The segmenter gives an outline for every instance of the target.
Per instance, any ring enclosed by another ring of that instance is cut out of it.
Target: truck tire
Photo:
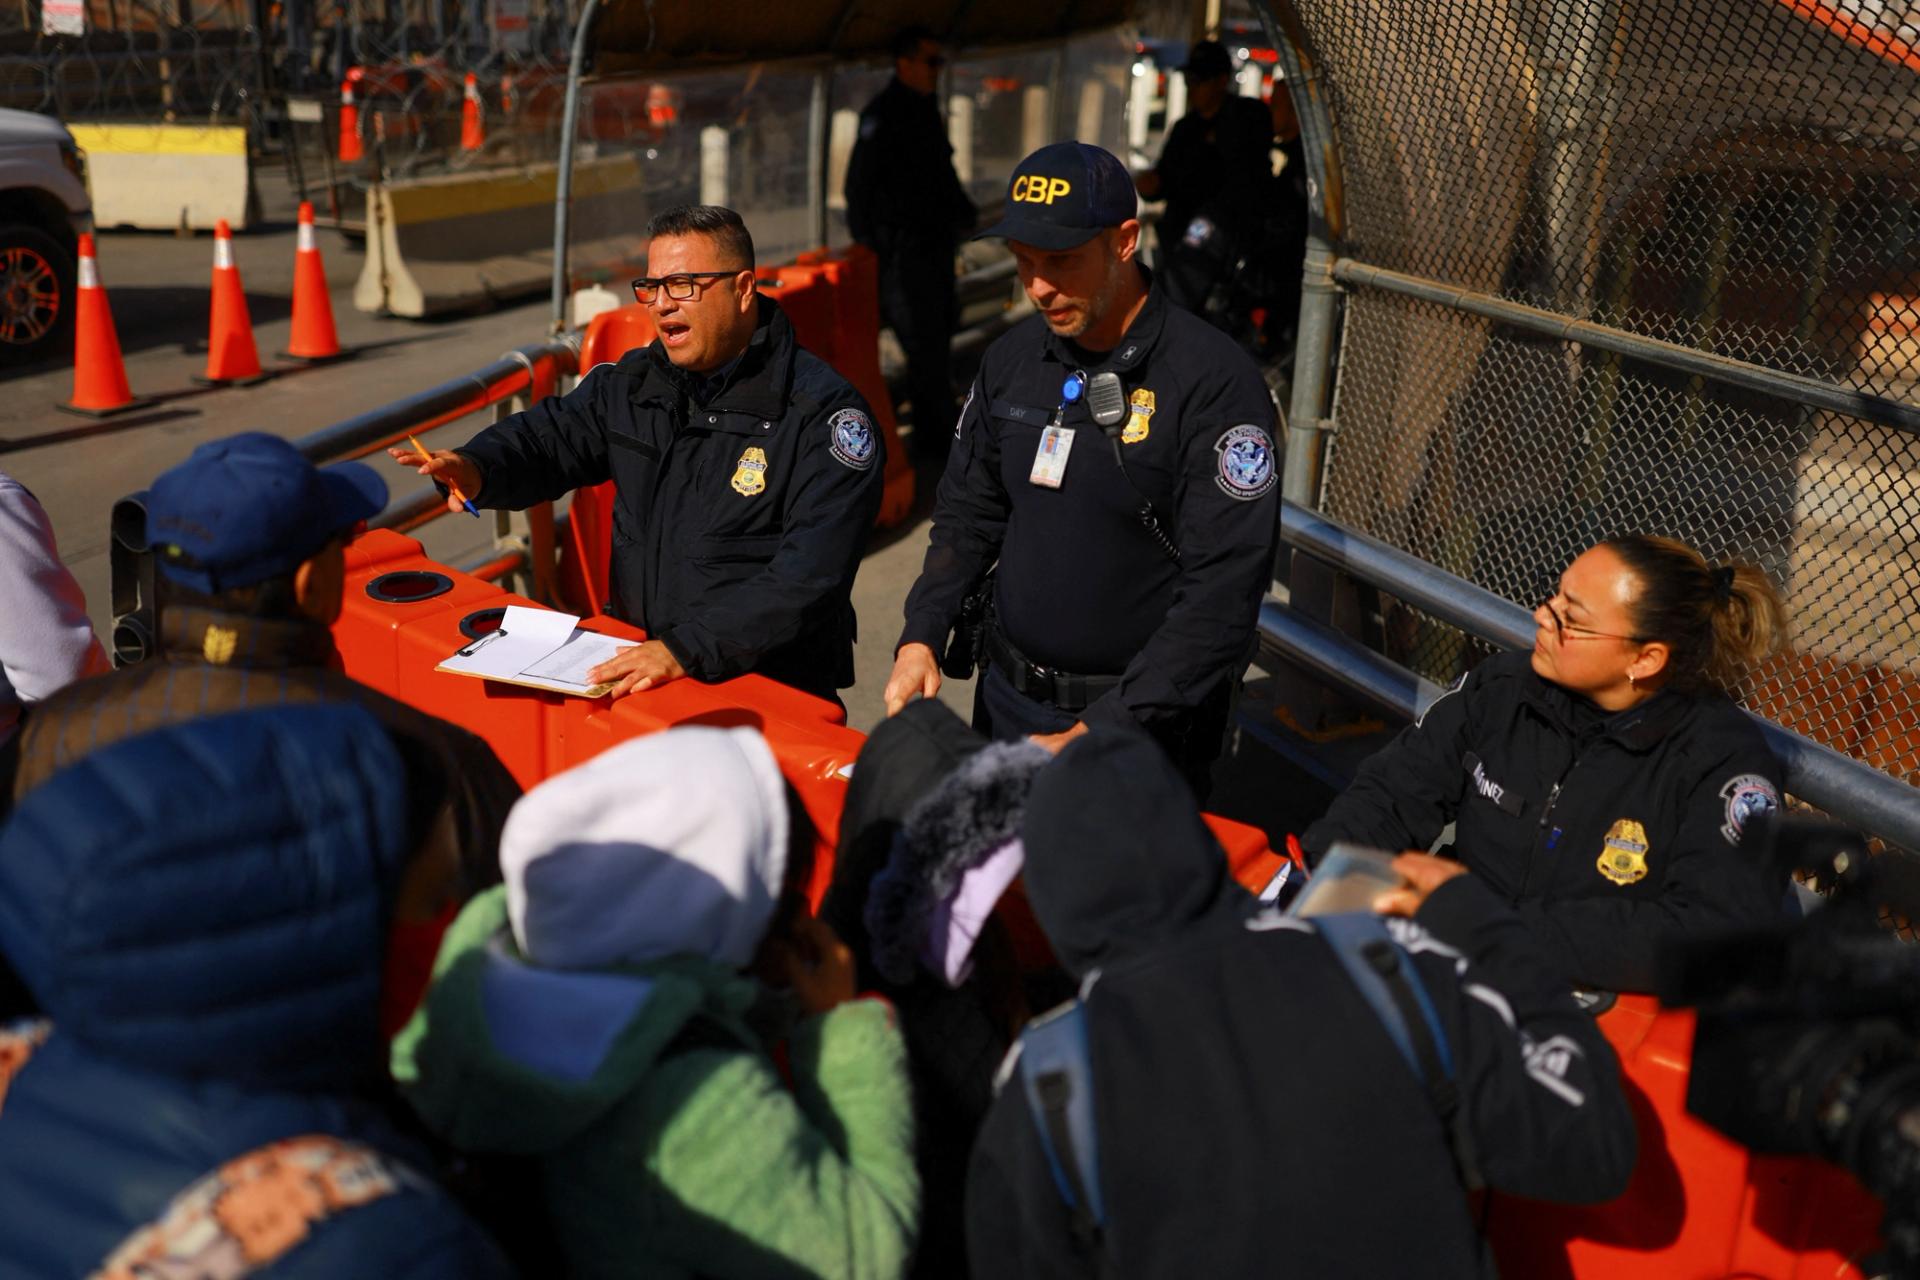
[[[38,227],[17,223],[0,226],[0,363],[14,365],[69,355],[76,298],[77,265],[74,250]]]

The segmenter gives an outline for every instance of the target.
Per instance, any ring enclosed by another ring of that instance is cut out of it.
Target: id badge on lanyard
[[[1030,484],[1058,490],[1062,485],[1076,431],[1062,425],[1066,406],[1077,401],[1084,390],[1085,375],[1077,372],[1068,377],[1063,387],[1063,399],[1053,414],[1051,422],[1043,430],[1029,477]]]
[[[1043,431],[1029,477],[1032,484],[1053,489],[1061,488],[1075,433],[1073,429],[1050,424]]]

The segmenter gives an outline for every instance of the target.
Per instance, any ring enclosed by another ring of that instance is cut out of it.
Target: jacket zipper
[[[1576,755],[1569,763],[1560,778],[1552,787],[1544,804],[1537,828],[1537,834],[1532,856],[1528,860],[1519,891],[1515,899],[1516,903],[1525,899],[1532,882],[1535,867],[1540,863],[1545,852],[1544,843],[1555,805],[1566,781],[1578,765],[1580,757]]]

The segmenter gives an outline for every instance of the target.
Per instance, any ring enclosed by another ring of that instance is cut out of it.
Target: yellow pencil
[[[480,514],[471,500],[467,498],[458,486],[448,482],[447,486],[453,497],[460,501],[467,513],[477,518]],[[415,449],[424,460],[431,461],[432,456],[418,440],[415,436],[409,434],[407,438]]]

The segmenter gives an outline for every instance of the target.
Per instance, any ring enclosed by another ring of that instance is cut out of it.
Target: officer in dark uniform
[[[1210,294],[1225,281],[1241,258],[1257,250],[1266,213],[1277,193],[1272,172],[1273,115],[1267,104],[1234,93],[1232,61],[1225,47],[1214,40],[1196,42],[1181,70],[1188,84],[1188,113],[1172,127],[1157,164],[1135,180],[1143,198],[1165,198],[1156,264],[1175,303],[1204,314]]]
[[[908,398],[913,408],[913,449],[918,458],[944,457],[954,401],[949,364],[955,306],[954,256],[959,238],[972,230],[978,213],[954,171],[946,128],[935,96],[945,58],[940,42],[928,29],[915,26],[902,31],[894,41],[895,78],[863,109],[844,184],[850,235],[876,252],[880,270],[880,300],[883,317],[899,341],[908,361]]]
[[[1257,609],[1269,582],[1278,526],[1276,412],[1256,367],[1224,335],[1172,305],[1135,259],[1140,232],[1132,183],[1117,157],[1073,141],[1042,148],[1022,162],[1011,179],[1007,217],[983,235],[1006,237],[1036,314],[991,346],[962,411],[937,503],[923,572],[906,601],[906,623],[885,697],[890,711],[940,686],[937,652],[996,562],[974,724],[997,737],[1032,735],[1054,748],[1100,721],[1141,724],[1156,737],[1201,794],[1223,741],[1238,678],[1252,654]]]
[[[648,629],[649,638],[590,673],[623,694],[687,675],[710,681],[754,671],[830,700],[853,680],[851,583],[882,496],[883,446],[860,395],[827,365],[797,345],[792,326],[776,303],[756,293],[752,241],[737,212],[714,206],[688,206],[664,211],[649,223],[648,277],[634,281],[635,296],[649,307],[659,335],[651,345],[591,371],[572,392],[493,425],[457,451],[436,451],[428,463],[406,449],[390,450],[396,460],[464,492],[479,506],[520,509],[611,478],[616,488],[609,612]]]
[[[1480,663],[1396,740],[1366,762],[1353,783],[1301,838],[1312,860],[1338,840],[1393,850],[1426,850],[1451,823],[1459,862],[1421,856],[1431,887],[1468,871],[1517,908],[1561,976],[1591,988],[1651,991],[1661,947],[1690,937],[1764,926],[1779,915],[1785,883],[1739,843],[1749,821],[1779,807],[1781,772],[1757,725],[1727,696],[1780,642],[1786,623],[1777,593],[1758,569],[1748,565],[1709,566],[1696,551],[1672,540],[1633,535],[1602,542],[1573,561],[1536,615],[1539,627],[1533,652],[1499,654]]]

